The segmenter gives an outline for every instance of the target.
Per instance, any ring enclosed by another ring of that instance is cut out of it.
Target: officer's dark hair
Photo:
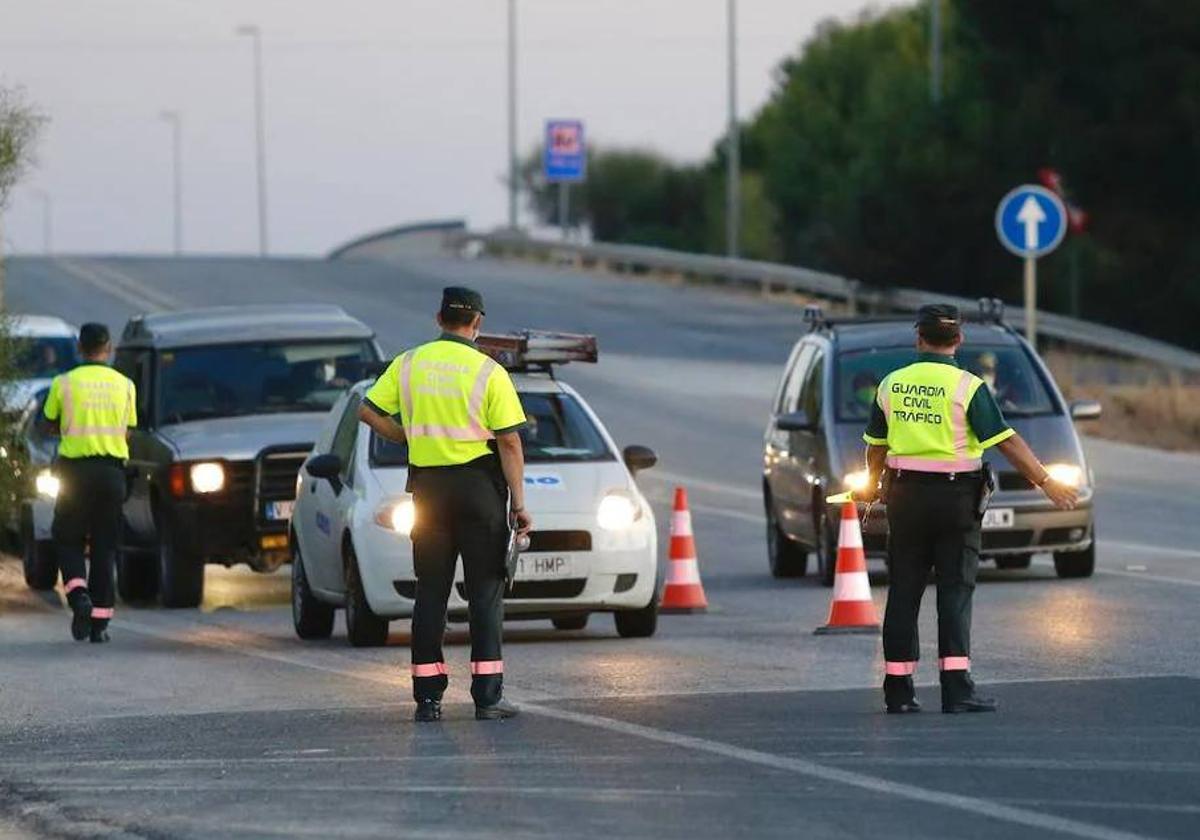
[[[90,322],[81,326],[79,337],[79,345],[83,355],[94,355],[103,349],[110,341],[110,334],[106,325],[100,323]]]
[[[439,316],[443,325],[450,327],[465,327],[471,325],[478,313],[476,310],[456,307],[442,307],[439,311]]]
[[[961,337],[961,330],[958,322],[922,322],[917,326],[918,334],[925,343],[937,347],[947,347],[952,345]]]

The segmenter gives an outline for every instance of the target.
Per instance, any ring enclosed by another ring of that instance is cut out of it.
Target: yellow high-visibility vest
[[[68,459],[103,456],[125,460],[129,457],[127,434],[129,428],[136,426],[136,386],[128,378],[106,365],[85,363],[53,379],[44,409],[46,419],[59,421],[60,433],[59,456]]]
[[[467,341],[443,337],[408,351],[397,357],[366,395],[368,401],[386,413],[399,414],[408,442],[410,464],[419,467],[453,466],[470,462],[491,453],[488,443],[497,432],[516,430],[526,422],[525,414],[507,371]]]
[[[981,468],[984,448],[967,420],[968,406],[983,381],[969,372],[952,365],[933,362],[918,362],[889,374],[877,389],[877,401],[887,421],[887,465],[894,469],[943,473],[971,472]]]

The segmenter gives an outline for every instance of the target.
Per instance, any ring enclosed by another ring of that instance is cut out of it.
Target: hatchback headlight
[[[629,493],[622,491],[611,491],[602,498],[597,510],[597,521],[600,527],[605,530],[617,531],[629,529],[641,517],[641,510],[640,506]]]
[[[219,462],[199,462],[191,466],[189,475],[192,489],[196,494],[206,494],[215,493],[224,489],[226,480],[225,469]]]
[[[416,514],[415,505],[411,497],[383,504],[376,510],[374,521],[380,526],[398,533],[406,535],[410,535],[415,524]]]
[[[50,499],[55,499],[58,495],[61,489],[61,480],[48,469],[43,469],[36,475],[35,482],[35,488],[37,493],[41,496]]]
[[[844,488],[851,491],[861,491],[866,489],[869,482],[869,473],[866,469],[852,472],[846,474],[843,479]]]
[[[1083,482],[1083,472],[1082,468],[1073,464],[1061,463],[1055,463],[1046,466],[1047,471],[1051,477],[1058,483],[1071,487],[1079,487]]]

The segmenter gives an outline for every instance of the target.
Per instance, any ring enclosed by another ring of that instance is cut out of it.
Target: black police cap
[[[961,316],[958,307],[950,304],[932,304],[923,306],[918,309],[916,327],[958,328],[961,324]]]
[[[441,306],[442,310],[460,311],[464,310],[478,312],[485,315],[483,299],[479,292],[469,288],[453,286],[444,288]]]

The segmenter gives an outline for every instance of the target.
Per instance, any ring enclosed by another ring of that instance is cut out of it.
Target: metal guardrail
[[[445,246],[453,250],[476,246],[488,254],[570,263],[583,268],[597,268],[635,274],[659,274],[755,291],[765,294],[790,292],[847,302],[854,311],[863,306],[873,311],[914,311],[926,303],[943,302],[957,305],[965,311],[974,311],[978,304],[976,300],[900,287],[888,288],[870,287],[856,280],[804,268],[766,262],[689,253],[654,247],[603,243],[581,244],[538,240],[510,232],[484,234],[463,231],[448,233]],[[1128,357],[1192,373],[1200,373],[1200,353],[1123,330],[1039,310],[1039,334],[1065,343]],[[1005,319],[1019,328],[1024,322],[1024,308],[1013,306],[1005,309]]]

